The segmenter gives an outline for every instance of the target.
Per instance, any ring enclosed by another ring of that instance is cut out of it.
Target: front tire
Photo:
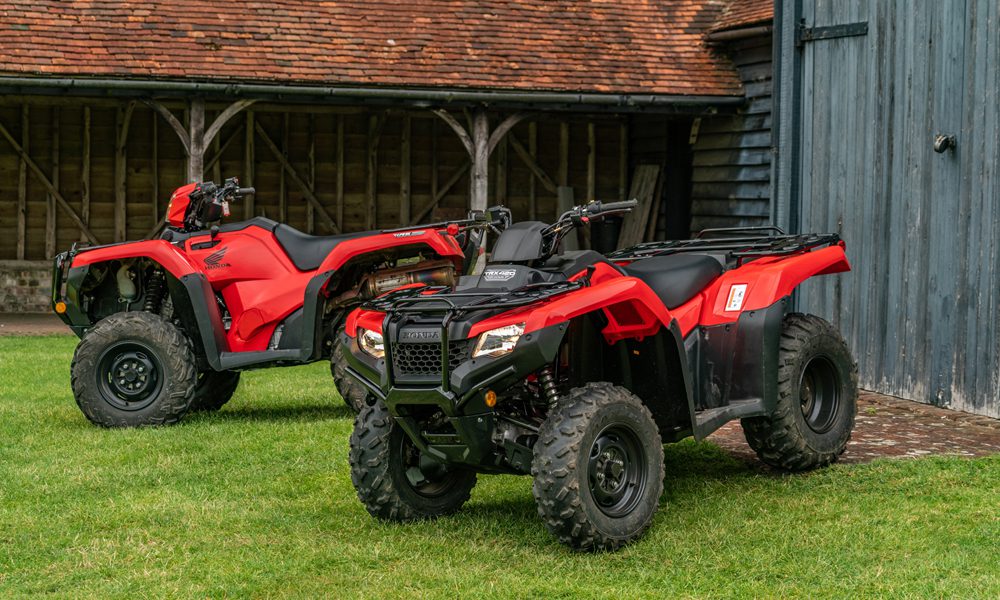
[[[336,387],[344,402],[355,414],[359,413],[366,404],[368,392],[362,384],[346,373],[347,362],[344,357],[343,347],[339,342],[340,336],[335,334],[334,339],[335,346],[330,359],[330,369]]]
[[[380,402],[373,406],[365,406],[357,416],[350,440],[350,452],[351,478],[359,498],[371,515],[386,521],[410,521],[436,517],[456,512],[469,498],[477,480],[474,472],[445,465],[421,454],[391,416],[384,404]]]
[[[71,384],[76,402],[86,417],[93,423],[107,427],[132,427],[175,423],[187,412],[193,399],[197,382],[196,360],[188,340],[178,327],[158,316],[148,312],[115,313],[100,321],[85,334],[76,349],[71,368]]]
[[[773,467],[789,471],[802,471],[832,464],[844,451],[852,433],[856,412],[858,381],[857,368],[849,349],[839,331],[826,321],[814,315],[792,313],[784,320],[780,344],[777,406],[770,416],[747,418],[741,420],[746,440],[762,461]]]
[[[573,390],[558,405],[542,425],[534,451],[532,473],[534,477],[533,490],[539,514],[552,534],[561,542],[579,550],[614,550],[637,539],[649,528],[658,506],[663,487],[664,461],[662,444],[658,429],[650,412],[637,397],[626,390],[607,383],[590,383]]]
[[[190,408],[190,412],[214,412],[222,408],[233,396],[239,384],[241,373],[237,371],[217,371],[209,370],[199,374],[198,381]]]

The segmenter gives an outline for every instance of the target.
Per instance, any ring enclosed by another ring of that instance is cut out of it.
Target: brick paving
[[[850,464],[865,463],[878,458],[910,458],[931,455],[983,456],[1000,453],[1000,420],[935,407],[869,392],[861,391],[855,429],[840,462]],[[757,466],[763,466],[745,441],[740,425],[737,421],[728,424],[707,438],[737,458]]]

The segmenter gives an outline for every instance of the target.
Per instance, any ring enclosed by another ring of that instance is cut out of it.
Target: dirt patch
[[[861,391],[855,428],[847,448],[839,461],[845,463],[864,463],[882,457],[907,458],[934,455],[984,456],[1000,453],[1000,420],[949,410],[873,393]],[[707,438],[738,458],[758,465],[762,464],[745,441],[740,424],[736,421],[728,424]]]
[[[72,331],[55,314],[46,314],[0,313],[0,336],[21,335],[72,335]]]

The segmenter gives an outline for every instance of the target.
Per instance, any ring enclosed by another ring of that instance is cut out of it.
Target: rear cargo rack
[[[834,233],[822,234],[806,234],[744,235],[750,232],[767,230],[781,232],[776,228],[736,228],[706,230],[698,234],[700,236],[709,233],[720,237],[698,237],[694,239],[646,242],[607,254],[610,260],[637,260],[654,256],[663,256],[682,253],[724,253],[739,265],[749,259],[773,256],[783,256],[807,252],[817,248],[834,245],[840,243],[840,236]]]

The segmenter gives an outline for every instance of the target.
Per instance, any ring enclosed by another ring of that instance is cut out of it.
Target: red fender
[[[346,240],[338,244],[323,261],[317,272],[322,272],[339,269],[352,258],[365,254],[396,247],[418,245],[425,245],[442,257],[452,259],[455,263],[457,268],[461,270],[464,254],[454,237],[449,235],[442,235],[439,229],[428,228],[423,230],[395,232],[385,233]]]
[[[845,272],[851,270],[842,241],[840,244],[792,256],[760,258],[738,268],[725,272],[704,291],[705,301],[699,324],[705,326],[735,322],[743,311],[763,309],[790,295],[797,286],[813,276]]]
[[[189,260],[187,255],[167,241],[158,239],[138,242],[132,242],[87,250],[82,251],[73,258],[72,267],[85,266],[108,261],[142,257],[150,259],[158,263],[175,277],[179,278],[202,270]]]

